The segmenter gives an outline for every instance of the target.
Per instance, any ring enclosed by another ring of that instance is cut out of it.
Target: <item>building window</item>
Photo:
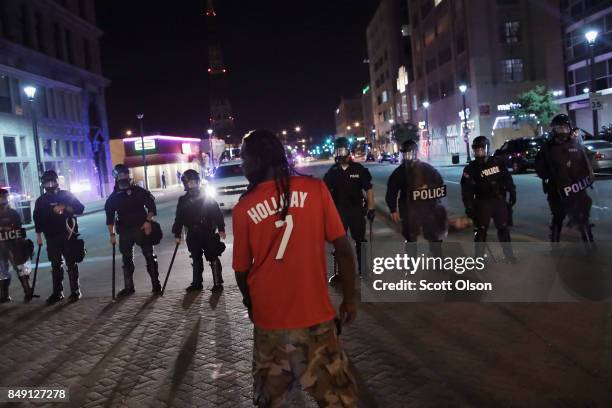
[[[30,48],[31,45],[28,20],[28,7],[23,3],[20,7],[20,11],[19,22],[21,27],[22,35],[22,43]]]
[[[428,101],[431,103],[438,101],[440,98],[439,88],[437,83],[433,83],[435,84],[431,84],[428,88]]]
[[[49,117],[48,106],[47,102],[46,89],[43,87],[39,87],[37,91],[36,97],[34,101],[35,102],[36,110],[39,115],[43,117]]]
[[[382,96],[382,102],[384,103],[388,101],[389,99],[388,95],[388,91],[384,90],[386,91],[383,91]]]
[[[92,70],[93,66],[92,65],[92,61],[91,46],[89,40],[85,39],[84,38],[83,44],[84,54],[84,58],[85,68],[88,70]]]
[[[63,60],[64,58],[63,44],[62,37],[62,33],[59,24],[55,23],[53,27],[54,33],[54,37],[55,55],[57,59]]]
[[[23,192],[23,186],[21,174],[21,168],[20,163],[8,163],[6,164],[8,184],[11,193],[15,193],[20,194]]]
[[[427,60],[425,66],[426,72],[429,73],[430,73],[436,69],[436,59],[434,58],[430,58],[432,59]]]
[[[52,140],[50,139],[43,139],[43,151],[45,155],[49,156],[53,156],[52,145]]]
[[[65,31],[65,39],[66,43],[67,57],[68,61],[70,64],[74,64],[74,57],[72,39],[72,34],[71,30],[67,29]]]
[[[439,52],[438,57],[438,65],[441,66],[451,60],[452,56],[451,50],[450,47],[448,47]]]
[[[521,41],[520,28],[520,21],[508,21],[503,24],[501,31],[501,39],[500,39],[502,43],[511,44],[519,43]]]
[[[524,78],[523,63],[522,59],[509,59],[501,61],[502,75],[502,81],[507,82],[521,82]]]
[[[46,46],[45,41],[44,28],[43,17],[41,13],[35,13],[35,31],[36,35],[37,47],[40,52],[46,52]]]
[[[3,76],[3,74],[0,78],[0,112],[8,113],[12,113],[12,107],[10,89],[10,82],[8,76]]]
[[[17,146],[15,137],[6,136],[2,139],[4,139],[4,151],[5,157],[17,157]]]
[[[456,39],[456,53],[459,54],[463,53],[465,50],[466,49],[465,44],[465,38],[463,35],[459,35]]]
[[[79,149],[79,142],[77,141],[73,141],[72,144],[72,152],[73,156],[79,156],[81,155]]]
[[[64,154],[66,157],[70,157],[72,155],[71,152],[71,143],[69,140],[65,140],[64,143]]]

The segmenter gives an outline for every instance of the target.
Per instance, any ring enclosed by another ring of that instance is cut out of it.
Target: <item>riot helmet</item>
[[[183,183],[185,191],[190,191],[194,192],[200,189],[200,184],[201,180],[200,175],[197,171],[192,169],[187,169],[181,177],[181,182]]]
[[[490,155],[490,143],[486,136],[477,136],[472,143],[472,147],[474,154],[475,159],[484,159]]]
[[[59,186],[58,181],[58,177],[57,173],[53,170],[48,170],[43,173],[41,179],[41,183],[44,189],[47,194],[52,194],[56,193]]]
[[[416,141],[412,140],[406,140],[401,144],[400,151],[402,153],[402,157],[405,162],[411,162],[417,160],[419,147]]]
[[[570,119],[568,115],[564,114],[560,114],[555,116],[552,120],[550,125],[551,131],[552,136],[554,141],[561,143],[569,141],[572,135],[572,131],[573,127]]]
[[[3,188],[0,188],[0,211],[8,209],[9,205],[9,191]]]
[[[341,160],[346,161],[350,155],[350,145],[349,140],[345,137],[338,137],[334,142],[334,152],[336,160]]]
[[[129,168],[123,164],[117,164],[113,169],[113,175],[115,179],[117,185],[119,189],[124,190],[128,189],[131,185],[132,180],[131,180],[129,172]]]

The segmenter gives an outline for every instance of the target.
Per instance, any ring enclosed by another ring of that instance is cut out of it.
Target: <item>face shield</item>
[[[570,126],[566,124],[562,124],[564,125],[556,125],[552,127],[552,131],[554,138],[558,141],[566,141],[570,139],[572,133],[572,129],[570,129]]]
[[[200,186],[200,181],[196,179],[190,179],[186,181],[185,186],[187,191],[194,191],[199,190]]]
[[[58,187],[58,184],[56,180],[48,180],[42,183],[45,192],[50,194],[55,193]]]
[[[338,158],[345,158],[349,156],[350,154],[350,152],[348,148],[344,147],[339,147],[335,149],[335,156]]]
[[[410,150],[407,150],[401,151],[401,153],[403,161],[408,162],[416,161],[418,157],[418,150],[414,149]]]
[[[124,190],[128,189],[131,185],[131,180],[129,174],[125,173],[119,173],[116,178],[116,180],[117,184],[120,189]]]

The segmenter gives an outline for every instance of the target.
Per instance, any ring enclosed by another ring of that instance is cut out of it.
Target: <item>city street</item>
[[[139,407],[250,406],[252,327],[245,314],[231,268],[231,217],[227,213],[228,247],[222,258],[226,291],[220,296],[207,291],[187,296],[183,290],[192,277],[185,245],[180,247],[165,298],[149,297],[150,286],[141,254],[136,250],[136,296],[114,303],[110,299],[111,252],[102,211],[80,218],[80,227],[89,252],[80,272],[84,298],[76,304],[61,303],[47,308],[43,301],[50,292],[49,266],[43,254],[37,287],[40,298],[27,305],[21,304],[17,282],[12,285],[13,303],[0,306],[0,328],[4,359],[0,372],[0,386],[68,386],[71,395],[69,407],[120,406]],[[343,339],[366,407],[521,406],[610,406],[612,381],[612,310],[606,303],[530,304],[486,304],[466,303],[408,304],[362,303],[357,322],[344,330]],[[515,217],[521,240],[545,240],[548,212],[538,181],[532,173],[514,177],[520,193]],[[169,232],[180,188],[174,186],[157,194],[160,221],[167,236],[157,248],[162,279],[165,275],[174,246]],[[461,173],[461,167],[440,167],[449,187],[448,205],[451,217],[461,213],[457,182]],[[374,177],[377,201],[382,204],[386,178],[395,166],[374,164],[369,166]],[[383,205],[374,226],[375,240],[400,240],[398,232],[385,221]],[[321,176],[331,163],[321,163],[299,168],[301,172]],[[312,400],[299,393],[292,393],[290,406],[314,406]],[[449,240],[471,240],[470,229],[449,234]],[[598,185],[609,199],[610,181],[604,178]],[[121,259],[117,258],[117,289],[122,288]],[[205,273],[205,286],[212,286],[208,267]],[[332,290],[335,305],[341,297]]]

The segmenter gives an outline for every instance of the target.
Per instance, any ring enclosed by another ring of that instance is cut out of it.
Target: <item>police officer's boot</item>
[[[24,302],[28,302],[32,300],[33,296],[32,290],[29,281],[29,275],[24,275],[19,277],[20,282],[24,291]]]
[[[4,303],[9,302],[13,299],[9,296],[9,288],[11,279],[9,277],[8,279],[0,280],[0,303]]]
[[[224,289],[223,285],[222,272],[222,264],[218,258],[209,263],[212,269],[213,281],[213,286],[211,289],[212,292],[220,292]]]
[[[69,301],[74,302],[79,300],[83,296],[80,290],[79,279],[79,273],[78,266],[79,265],[75,264],[68,268],[68,274],[71,293],[69,297]]]
[[[52,276],[53,292],[51,296],[47,300],[47,304],[53,304],[58,302],[64,299],[62,282],[64,273],[63,269],[60,265],[59,267],[53,267],[52,272]]]
[[[596,247],[591,229],[593,225],[588,223],[583,224],[580,229],[581,236],[587,250],[592,250],[596,249]]]
[[[562,227],[562,225],[557,225],[553,224],[550,228],[551,231],[550,236],[550,242],[556,243],[561,241],[560,240]]]
[[[485,256],[486,245],[487,229],[483,227],[475,227],[474,231],[475,253],[475,257],[480,258]]]
[[[203,277],[204,265],[203,260],[201,254],[199,257],[195,257],[192,254],[192,265],[193,271],[192,269],[193,277],[192,282],[189,287],[185,288],[187,292],[201,291],[203,288]]]
[[[154,259],[147,263],[147,270],[149,274],[151,279],[152,291],[153,294],[161,294],[162,287],[159,280],[158,265],[157,261],[154,257]]]
[[[505,261],[513,264],[518,262],[518,261],[514,254],[511,242],[511,238],[510,233],[508,228],[498,229],[498,237],[499,241],[502,246],[502,249],[505,257]]]
[[[118,292],[119,297],[131,295],[131,294],[135,293],[133,278],[134,268],[133,266],[123,266],[124,284],[124,289]]]

